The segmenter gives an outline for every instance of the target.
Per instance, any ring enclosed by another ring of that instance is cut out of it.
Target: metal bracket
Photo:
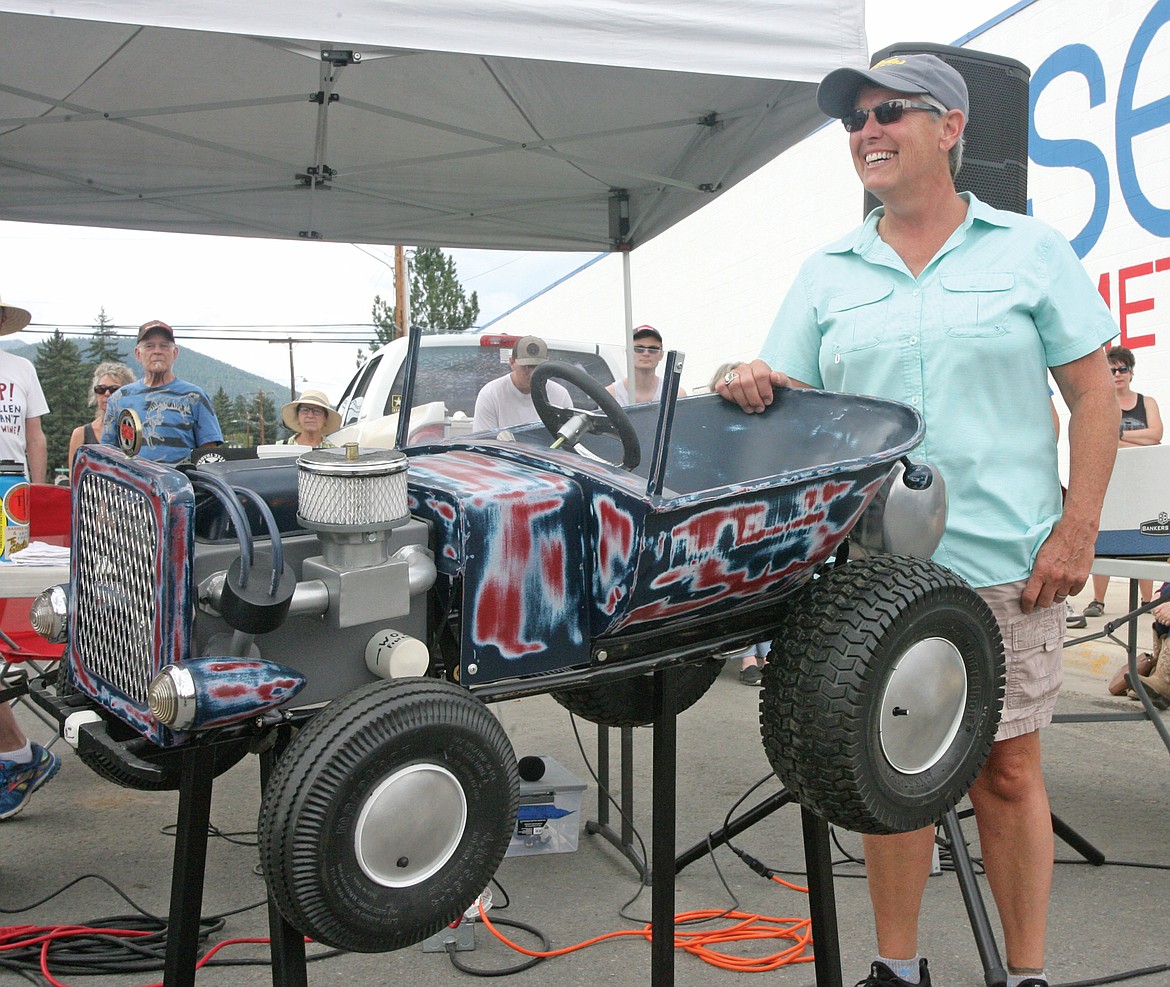
[[[453,945],[456,951],[473,951],[475,947],[474,922],[469,920],[462,920],[457,926],[445,928],[422,942],[422,949],[424,953],[446,952],[449,945]]]
[[[338,67],[347,65],[360,63],[362,56],[360,52],[346,49],[325,49],[321,51],[321,59],[328,62],[332,65]]]

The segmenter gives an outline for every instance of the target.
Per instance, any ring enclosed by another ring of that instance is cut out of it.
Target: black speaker
[[[872,55],[871,66],[892,55],[930,53],[948,63],[962,75],[968,89],[970,111],[965,130],[963,162],[955,181],[957,191],[971,191],[985,203],[1004,210],[1025,213],[1027,208],[1028,124],[1030,68],[1015,59],[953,46],[908,42],[888,46]],[[865,195],[865,214],[878,205],[878,200],[867,191]]]

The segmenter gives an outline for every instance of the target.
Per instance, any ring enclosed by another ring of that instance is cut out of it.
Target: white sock
[[[1048,981],[1046,971],[1037,974],[1035,973],[1026,973],[1018,974],[1008,973],[1007,978],[1006,987],[1017,987],[1022,982],[1032,978],[1040,980],[1047,985]]]
[[[5,752],[0,750],[0,760],[12,761],[18,763],[23,764],[31,762],[32,758],[32,754],[31,741],[27,740],[22,748]]]
[[[891,959],[879,956],[877,960],[887,966],[896,976],[910,984],[918,984],[920,980],[920,957],[916,954],[912,959]]]

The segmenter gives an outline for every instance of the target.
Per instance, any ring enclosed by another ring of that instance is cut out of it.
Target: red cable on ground
[[[155,935],[152,931],[121,929],[81,926],[25,926],[0,927],[0,952],[40,945],[40,972],[53,987],[70,987],[58,979],[50,972],[48,965],[50,944],[57,940],[76,937],[137,938]],[[229,945],[246,944],[269,944],[269,937],[241,937],[221,941],[207,951],[196,963],[196,970],[200,969],[218,952]],[[143,987],[164,987],[160,981]],[[305,943],[314,942],[306,936]]]

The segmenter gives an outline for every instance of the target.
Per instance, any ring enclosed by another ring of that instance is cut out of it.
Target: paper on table
[[[70,548],[63,546],[57,546],[37,541],[33,541],[24,549],[11,555],[9,560],[16,564],[38,566],[68,564],[70,556]]]

